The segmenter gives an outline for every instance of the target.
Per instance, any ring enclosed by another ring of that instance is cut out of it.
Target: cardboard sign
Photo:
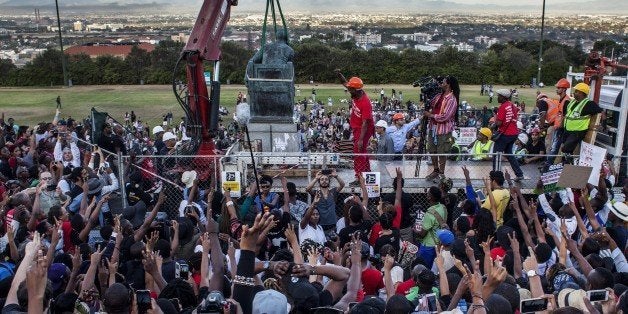
[[[563,188],[583,188],[586,186],[588,179],[591,175],[592,167],[578,166],[567,164],[564,167],[559,179],[557,186]]]
[[[459,146],[467,146],[473,143],[477,138],[477,128],[473,127],[461,127],[459,130],[459,134],[457,139],[456,142]]]
[[[370,198],[375,198],[380,196],[380,190],[381,192],[380,183],[380,172],[362,172],[362,175],[365,179],[365,183],[369,199]]]
[[[599,182],[600,172],[603,161],[606,155],[606,149],[581,141],[580,155],[578,165],[581,166],[592,167],[592,172],[587,182],[597,187]]]
[[[241,176],[239,171],[222,171],[221,175],[222,183],[223,190],[230,190],[230,197],[241,197]]]
[[[549,170],[541,175],[541,180],[543,184],[545,192],[553,192],[559,189],[557,185],[563,171],[563,164],[556,164],[549,167]]]

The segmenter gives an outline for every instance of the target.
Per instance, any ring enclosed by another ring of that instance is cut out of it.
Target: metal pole
[[[68,75],[66,69],[66,63],[64,55],[64,51],[62,39],[62,33],[61,28],[59,11],[58,0],[55,0],[57,19],[58,31],[60,48],[61,52],[61,57],[63,76],[64,81],[63,84],[64,86],[68,86]]]
[[[542,57],[543,51],[544,31],[544,25],[545,5],[545,0],[543,0],[542,14],[541,35],[540,43],[539,58],[538,64],[537,83],[538,87],[541,82],[541,71],[543,58]]]
[[[264,203],[261,195],[261,189],[259,185],[259,180],[256,167],[254,156],[251,143],[249,134],[248,127],[246,124],[244,127],[250,152],[251,162],[253,166],[253,171],[257,188],[257,193],[260,200],[260,203]],[[260,208],[261,211],[263,211],[263,208]]]
[[[124,167],[124,163],[122,157],[123,157],[121,152],[118,152],[117,156],[118,160],[118,177],[120,184],[120,186],[122,201],[123,208],[126,208],[128,206],[126,196],[126,186],[124,176],[125,171]]]

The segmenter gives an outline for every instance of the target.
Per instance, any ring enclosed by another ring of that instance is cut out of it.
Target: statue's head
[[[287,42],[288,36],[287,31],[284,29],[280,29],[276,34],[276,41],[278,41]]]

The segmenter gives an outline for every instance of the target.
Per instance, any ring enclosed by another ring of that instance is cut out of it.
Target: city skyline
[[[505,13],[540,14],[542,6],[542,0],[520,0],[515,2],[507,0],[448,0],[444,1],[426,0],[390,0],[386,1],[372,0],[346,0],[342,2],[334,0],[293,0],[280,2],[285,14],[306,12],[314,14],[334,12],[345,13],[349,12],[360,13],[405,13],[409,14],[426,13],[448,13],[494,14]],[[92,8],[111,8],[140,7],[146,9],[161,7],[177,8],[181,13],[193,13],[199,8],[204,0],[60,0],[59,5],[63,8],[70,8],[88,11]],[[582,0],[555,0],[546,2],[546,11],[547,15],[580,14],[597,14],[628,15],[628,1]],[[49,8],[55,4],[45,0],[0,0],[0,8],[20,8],[26,10],[30,7]],[[238,6],[234,8],[233,12],[262,12],[265,6],[265,1],[255,0],[239,0]]]

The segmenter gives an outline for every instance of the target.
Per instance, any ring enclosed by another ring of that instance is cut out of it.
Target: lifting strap
[[[270,9],[272,16],[274,34],[276,39],[277,33],[277,21],[276,17],[275,2],[281,18],[283,27],[287,37],[286,40],[286,44],[288,41],[288,31],[285,19],[280,5],[279,0],[267,0],[264,21],[262,28],[262,34],[260,52],[263,58],[263,53],[266,42],[266,32],[268,20],[269,10]]]

